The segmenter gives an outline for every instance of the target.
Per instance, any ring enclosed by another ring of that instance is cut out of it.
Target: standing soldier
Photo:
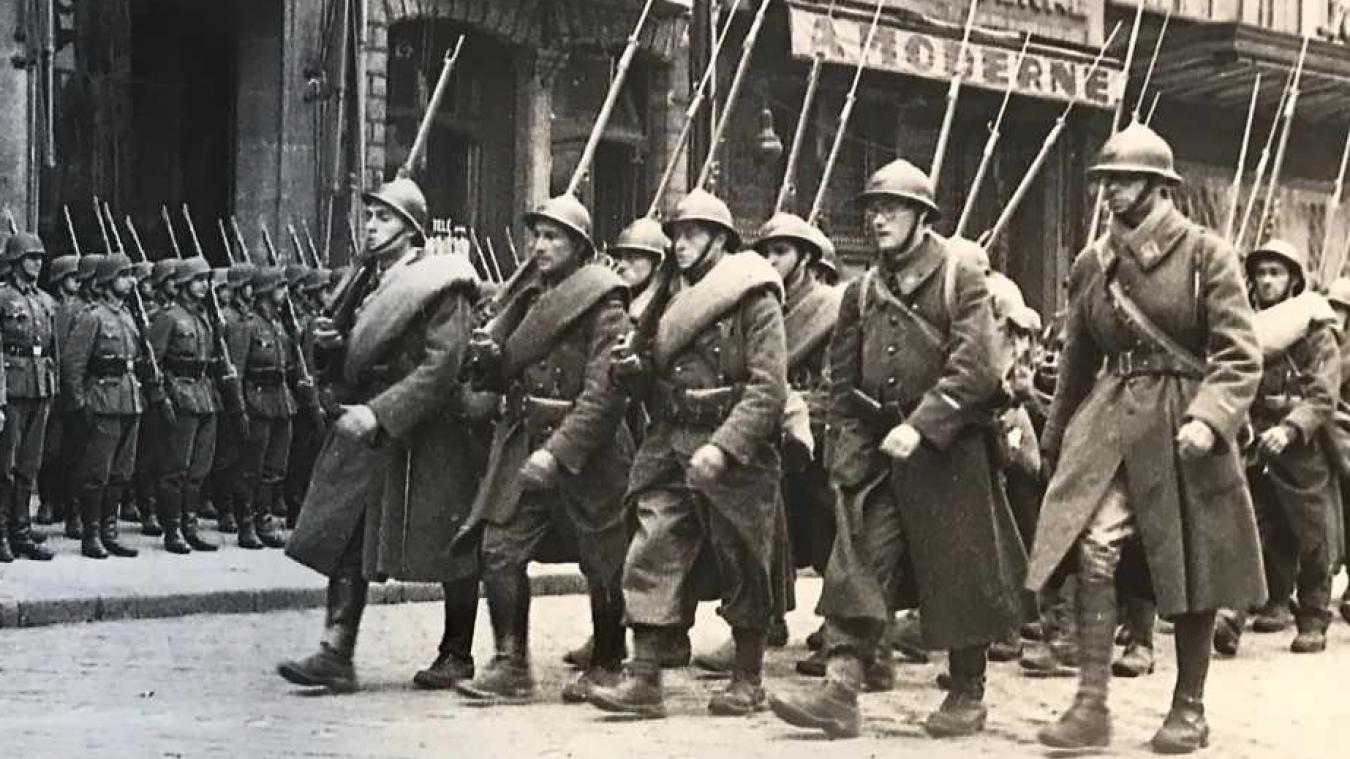
[[[207,484],[207,489],[217,515],[217,529],[224,534],[236,533],[238,526],[235,517],[239,473],[238,466],[244,435],[241,427],[243,416],[225,415],[218,417],[215,454]],[[241,320],[245,311],[251,308],[253,300],[253,281],[258,269],[252,262],[238,262],[228,267],[224,283],[215,284],[220,305],[223,324],[228,336],[232,326]]]
[[[983,729],[987,713],[983,701],[988,645],[1016,629],[1020,621],[1019,590],[1026,559],[990,453],[993,442],[993,402],[1001,381],[994,355],[994,326],[984,274],[930,228],[938,213],[931,180],[911,163],[898,159],[872,174],[861,197],[878,252],[875,268],[846,288],[830,349],[832,481],[840,490],[836,511],[837,535],[826,574],[820,610],[826,618],[827,680],[824,689],[772,697],[770,704],[778,716],[793,725],[821,729],[834,736],[857,736],[860,726],[857,697],[864,684],[865,663],[872,661],[896,607],[918,606],[924,647],[949,650],[950,690],[942,705],[925,721],[926,732],[936,737],[968,735]]]
[[[472,365],[482,385],[506,395],[507,409],[494,434],[488,472],[466,532],[486,523],[482,533],[482,574],[497,650],[492,663],[471,682],[460,682],[455,688],[470,698],[517,702],[531,699],[535,690],[528,652],[530,589],[526,569],[529,561],[543,559],[546,540],[570,542],[588,582],[594,642],[588,668],[563,690],[564,702],[585,702],[594,686],[615,684],[625,654],[621,576],[626,543],[623,497],[634,446],[623,422],[624,397],[610,388],[609,369],[612,351],[628,328],[623,281],[607,267],[593,262],[590,213],[572,195],[553,198],[524,218],[532,232],[537,284],[520,291],[474,343]]]
[[[309,414],[298,414],[284,487],[285,516],[287,527],[293,528],[298,515],[322,440],[322,431]],[[301,338],[300,350],[305,352],[307,366],[314,367],[313,324],[322,309],[321,296],[323,289],[327,287],[330,277],[328,269],[310,269],[306,275],[299,288],[292,291]]]
[[[144,419],[139,433],[133,483],[130,488],[141,516],[142,533],[153,538],[164,534],[159,515],[161,510],[156,502],[160,460],[165,450],[163,437],[167,430],[161,419]],[[147,278],[138,282],[149,322],[153,325],[159,313],[176,299],[178,291],[175,275],[180,262],[177,258],[170,257],[154,262]]]
[[[1329,528],[1339,494],[1330,460],[1322,446],[1321,429],[1331,422],[1340,388],[1340,355],[1333,325],[1312,319],[1307,332],[1280,354],[1266,358],[1258,392],[1250,411],[1255,436],[1247,462],[1247,481],[1258,519],[1269,600],[1256,614],[1252,628],[1259,632],[1277,632],[1289,626],[1291,596],[1297,588],[1297,605],[1294,615],[1298,632],[1290,647],[1295,654],[1323,652],[1330,618],[1332,548]],[[1250,253],[1245,262],[1253,306],[1261,312],[1300,294],[1307,286],[1305,255],[1285,240],[1272,240]],[[1236,614],[1223,614],[1216,630],[1215,646],[1222,654],[1236,654],[1245,620],[1244,608]]]
[[[195,257],[180,261],[173,276],[178,297],[162,307],[151,322],[150,342],[166,379],[168,396],[175,410],[175,418],[147,420],[147,431],[152,430],[156,447],[145,452],[157,459],[155,499],[163,528],[165,550],[175,554],[218,550],[216,545],[199,537],[197,520],[204,480],[209,472],[214,454],[218,400],[210,375],[214,343],[203,303],[213,273],[205,258]]]
[[[333,312],[315,321],[315,340],[344,411],[328,433],[295,530],[286,548],[288,556],[328,576],[328,605],[320,651],[306,659],[279,664],[278,673],[290,682],[344,692],[358,687],[352,660],[369,581],[400,580],[443,583],[445,593],[445,631],[433,667],[418,673],[415,682],[433,684],[472,673],[472,643],[478,596],[478,545],[451,546],[467,515],[479,480],[478,443],[471,435],[466,392],[460,381],[461,361],[469,340],[478,288],[472,266],[465,258],[425,254],[426,199],[414,181],[398,178],[364,197],[366,204],[366,255],[346,287],[336,292]]]
[[[288,384],[293,344],[281,321],[279,311],[289,289],[283,267],[259,267],[253,279],[254,308],[241,311],[240,319],[229,326],[227,331],[230,354],[240,368],[248,419],[247,429],[242,436],[234,501],[239,546],[247,549],[282,548],[285,544],[272,519],[273,504],[279,497],[286,469],[296,405]]]
[[[1335,449],[1328,452],[1338,477],[1340,493],[1339,503],[1334,506],[1340,508],[1340,531],[1341,545],[1335,546],[1340,557],[1339,564],[1350,570],[1350,332],[1350,278],[1340,276],[1329,286],[1326,298],[1337,318],[1340,334],[1341,385],[1339,389],[1338,400],[1330,437]],[[1350,587],[1347,587],[1339,602],[1339,613],[1350,624]]]
[[[9,237],[4,246],[3,259],[12,269],[0,289],[0,336],[3,340],[5,405],[2,410],[0,438],[0,562],[11,563],[16,555],[35,560],[49,561],[54,555],[33,538],[30,503],[41,463],[47,421],[57,390],[56,342],[54,327],[56,304],[52,297],[37,287],[45,256],[44,246],[35,233],[19,232]]]
[[[118,542],[117,509],[132,473],[143,401],[134,369],[139,347],[136,323],[123,302],[135,285],[131,260],[123,254],[111,254],[99,261],[90,289],[91,305],[77,316],[67,344],[62,347],[61,382],[72,411],[80,417],[81,449],[75,475],[79,491],[82,526],[82,555],[102,560],[110,556],[135,557],[139,552]]]
[[[43,448],[42,464],[38,478],[38,486],[41,503],[35,521],[39,524],[50,524],[64,519],[71,508],[68,484],[68,470],[61,466],[59,454],[65,444],[63,435],[64,419],[58,387],[58,394],[48,416],[47,430]],[[77,296],[80,284],[75,275],[79,266],[79,257],[75,255],[61,255],[52,261],[49,271],[49,282],[56,305],[53,328],[57,348],[63,343],[74,315],[73,307],[78,303]],[[59,354],[53,354],[52,360],[59,363]]]
[[[1057,749],[1107,746],[1112,732],[1107,700],[1115,628],[1117,568],[1128,591],[1153,596],[1160,614],[1175,624],[1177,675],[1171,710],[1151,742],[1156,752],[1186,753],[1207,745],[1209,730],[1204,717],[1203,697],[1216,608],[1250,608],[1266,598],[1254,513],[1243,481],[1237,436],[1260,380],[1261,360],[1237,255],[1218,236],[1186,219],[1172,204],[1170,186],[1180,182],[1169,145],[1151,129],[1135,123],[1108,139],[1089,175],[1100,180],[1112,216],[1107,235],[1076,258],[1070,277],[1068,323],[1054,399],[1041,441],[1045,461],[1052,474],[1038,521],[1027,587],[1039,589],[1066,560],[1077,562],[1079,688],[1070,709],[1039,733],[1040,742]]]
[[[717,566],[722,602],[720,613],[733,630],[736,664],[729,686],[711,699],[708,710],[717,715],[742,716],[763,708],[762,670],[767,630],[774,605],[771,565],[780,473],[778,438],[786,401],[786,350],[781,305],[783,284],[774,269],[754,253],[734,254],[740,243],[729,209],[721,200],[700,189],[682,198],[667,226],[679,275],[676,292],[650,336],[639,335],[638,353],[622,348],[613,369],[631,399],[647,400],[653,421],[630,474],[628,498],[635,509],[637,528],[624,563],[623,586],[628,625],[633,628],[635,651],[618,685],[593,689],[590,701],[601,709],[658,718],[665,713],[660,667],[665,638],[684,629],[689,582],[705,543]]]
[[[80,314],[94,304],[93,288],[98,266],[106,257],[105,253],[84,254],[80,259],[74,279],[78,286],[75,295],[58,314],[56,322],[58,345],[62,352],[69,343],[70,334]],[[58,397],[60,404],[58,412],[62,417],[62,432],[60,449],[58,453],[58,466],[67,474],[76,470],[81,457],[85,439],[84,424],[84,413],[74,410],[63,380]],[[80,540],[83,532],[80,505],[80,484],[67,475],[66,496],[69,506],[66,512],[64,534],[68,539]],[[58,355],[58,362],[64,359]]]

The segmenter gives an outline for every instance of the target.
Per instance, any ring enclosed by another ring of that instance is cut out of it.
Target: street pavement
[[[932,684],[942,664],[901,665],[895,692],[864,696],[864,736],[852,741],[832,741],[782,725],[767,713],[744,719],[713,718],[705,713],[707,698],[721,683],[697,678],[690,669],[666,676],[671,717],[662,721],[631,721],[558,701],[559,689],[570,673],[558,657],[586,637],[589,624],[586,598],[573,595],[537,599],[533,608],[533,652],[540,702],[527,707],[471,707],[452,693],[414,691],[408,678],[432,659],[442,626],[440,604],[421,603],[369,608],[358,646],[357,664],[364,690],[346,697],[317,694],[292,687],[272,673],[276,660],[309,653],[316,645],[323,613],[313,610],[109,622],[0,630],[0,744],[6,757],[525,757],[764,757],[770,759],[892,756],[945,757],[1062,757],[1035,744],[1035,731],[1070,703],[1074,681],[1025,679],[1014,664],[993,664],[989,686],[990,721],[983,736],[955,741],[933,741],[922,734],[921,721],[943,696]],[[1350,712],[1343,679],[1350,670],[1350,627],[1337,618],[1326,654],[1300,657],[1286,652],[1293,633],[1247,635],[1237,659],[1214,662],[1207,702],[1213,733],[1211,748],[1200,755],[1228,759],[1345,757],[1346,722]],[[1107,756],[1150,757],[1146,743],[1166,712],[1174,672],[1171,637],[1159,634],[1158,672],[1141,679],[1112,681],[1115,741]],[[792,662],[806,653],[801,639],[818,624],[810,612],[820,588],[818,579],[798,582],[800,608],[789,617],[794,643],[771,654],[768,671],[770,689],[815,683],[792,675]],[[711,604],[703,605],[694,635],[696,650],[715,647],[727,633]],[[480,607],[476,652],[480,666],[487,661],[491,638],[485,607]]]

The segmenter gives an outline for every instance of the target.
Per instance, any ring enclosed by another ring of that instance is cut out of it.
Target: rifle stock
[[[225,411],[240,421],[241,428],[246,426],[247,414],[243,394],[242,381],[230,353],[223,312],[214,287],[208,287],[205,302],[206,311],[211,327],[216,365],[216,377]],[[183,216],[188,228],[196,256],[205,257],[187,203],[182,206]],[[172,236],[172,224],[169,228]]]
[[[312,423],[321,431],[325,428],[325,420],[315,381],[310,369],[304,347],[305,335],[299,321],[293,301],[288,291],[281,304],[281,314],[287,330],[291,337],[296,368],[296,381],[294,391],[300,406],[310,418]],[[264,224],[261,229],[269,265],[275,267],[279,266],[279,260],[268,229]],[[298,248],[299,240],[295,239],[295,243]]]

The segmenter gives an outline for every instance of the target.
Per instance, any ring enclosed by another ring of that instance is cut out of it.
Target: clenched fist
[[[521,468],[520,473],[522,490],[530,491],[545,490],[553,487],[557,480],[559,465],[555,457],[548,450],[540,449],[533,452]]]
[[[337,432],[354,439],[372,443],[378,430],[378,422],[373,412],[367,405],[342,405],[343,412],[337,421],[336,428]]]
[[[1193,460],[1208,454],[1213,450],[1216,440],[1214,431],[1204,422],[1193,419],[1186,422],[1179,428],[1176,438],[1178,454],[1183,460]]]
[[[712,484],[723,474],[727,467],[727,460],[725,452],[715,445],[705,444],[696,450],[690,460],[690,469],[688,474],[689,484],[695,487],[704,487]]]
[[[922,436],[917,429],[908,424],[901,424],[892,429],[882,441],[880,449],[886,455],[897,461],[905,461],[916,452],[922,440]]]

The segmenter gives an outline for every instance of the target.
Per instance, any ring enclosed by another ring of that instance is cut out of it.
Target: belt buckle
[[[33,347],[32,352],[33,357],[42,357],[43,353],[42,346],[38,345]]]
[[[1119,355],[1117,363],[1118,374],[1123,377],[1128,377],[1134,373],[1134,354],[1133,350],[1127,350]]]

